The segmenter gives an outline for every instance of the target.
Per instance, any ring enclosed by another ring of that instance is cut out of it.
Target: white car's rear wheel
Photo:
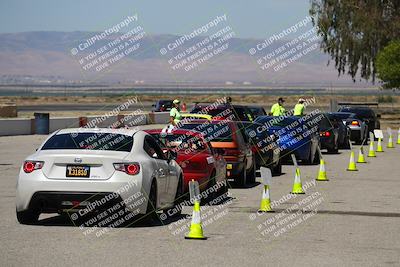
[[[157,213],[157,184],[155,179],[153,179],[149,193],[148,198],[148,202],[146,212],[147,217],[150,223],[152,223],[158,221],[159,221],[159,219]]]
[[[30,210],[29,209],[25,211],[19,211],[21,212],[16,211],[16,213],[17,219],[20,224],[23,224],[32,225],[37,223],[40,213],[36,211]]]

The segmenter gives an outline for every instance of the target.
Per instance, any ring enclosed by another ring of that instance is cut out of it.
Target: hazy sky
[[[228,23],[234,30],[238,37],[264,38],[268,35],[275,33],[289,27],[306,16],[310,5],[309,0],[203,0],[199,1],[183,0],[150,0],[134,1],[122,0],[116,1],[102,0],[0,0],[0,33],[31,31],[101,31],[121,21],[128,15],[138,14],[140,23],[147,33],[157,33],[182,34],[190,32],[195,28],[204,24],[214,17],[226,13],[228,17]]]

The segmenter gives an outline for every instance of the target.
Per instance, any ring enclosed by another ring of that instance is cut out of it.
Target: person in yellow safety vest
[[[283,107],[283,103],[286,101],[282,98],[279,98],[278,101],[278,103],[275,103],[271,108],[271,110],[270,115],[275,116],[283,116],[285,113],[285,108]]]
[[[170,111],[170,123],[172,126],[176,126],[180,121],[182,118],[182,116],[180,112],[180,101],[177,99],[176,98],[173,102],[173,106],[171,110]]]
[[[305,107],[304,102],[306,101],[302,98],[300,98],[294,108],[294,116],[302,116],[304,115]]]

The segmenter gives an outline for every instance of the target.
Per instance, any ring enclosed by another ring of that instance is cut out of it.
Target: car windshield
[[[183,124],[180,128],[184,129],[193,130],[202,133],[205,137],[206,141],[213,142],[232,142],[232,132],[228,124],[206,123],[202,123],[204,124]]]
[[[185,150],[189,149],[193,150],[198,151],[204,150],[206,147],[203,141],[198,137],[200,136],[181,134],[151,134],[155,139],[160,141],[159,144],[162,148],[175,148],[178,150]]]
[[[354,116],[356,114],[352,113],[348,113],[342,112],[344,113],[331,113],[327,116],[333,116],[331,117],[337,118],[343,120],[347,119]]]
[[[249,108],[252,113],[256,116],[261,116],[266,115],[264,111],[261,107],[251,107]]]
[[[195,106],[191,112],[192,113],[197,113],[210,115],[214,117],[218,117],[223,115],[223,113],[224,109],[217,108],[213,109],[210,109],[205,113],[204,107],[200,106],[197,106],[196,108]]]
[[[132,148],[133,142],[133,137],[127,135],[111,133],[67,133],[65,134],[57,134],[53,136],[43,145],[42,150],[70,149],[95,150],[120,151],[126,152],[130,152]]]
[[[246,108],[240,107],[234,107],[235,115],[238,119],[238,120],[243,121],[250,121],[252,117],[252,114],[250,114],[250,111],[245,109]]]
[[[328,114],[328,115],[323,116],[320,121],[319,124],[320,127],[324,129],[328,129],[332,128],[332,124],[331,122],[334,118],[335,120],[334,116],[332,116]]]
[[[360,117],[363,118],[373,118],[375,114],[374,113],[372,109],[362,108],[354,108],[347,107],[341,109],[341,111],[342,111],[354,113]]]

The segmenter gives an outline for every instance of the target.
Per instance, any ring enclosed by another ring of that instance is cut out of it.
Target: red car
[[[233,180],[240,185],[244,186],[248,183],[254,183],[256,178],[256,160],[251,149],[250,144],[245,142],[244,138],[236,121],[224,120],[211,121],[203,120],[193,120],[190,122],[184,122],[180,127],[180,129],[185,129],[200,132],[205,136],[206,140],[210,142],[213,148],[221,151],[227,163],[226,174],[229,179]]]
[[[218,190],[220,192],[226,192],[228,188],[226,178],[226,162],[223,156],[215,152],[210,143],[206,141],[201,133],[194,131],[182,129],[177,129],[170,132],[164,131],[161,129],[157,129],[153,130],[146,130],[146,132],[152,135],[157,140],[164,151],[171,150],[177,153],[177,157],[176,160],[183,170],[184,176],[184,187],[185,192],[188,192],[188,183],[192,180],[198,181],[201,191],[204,191],[219,183]]]

